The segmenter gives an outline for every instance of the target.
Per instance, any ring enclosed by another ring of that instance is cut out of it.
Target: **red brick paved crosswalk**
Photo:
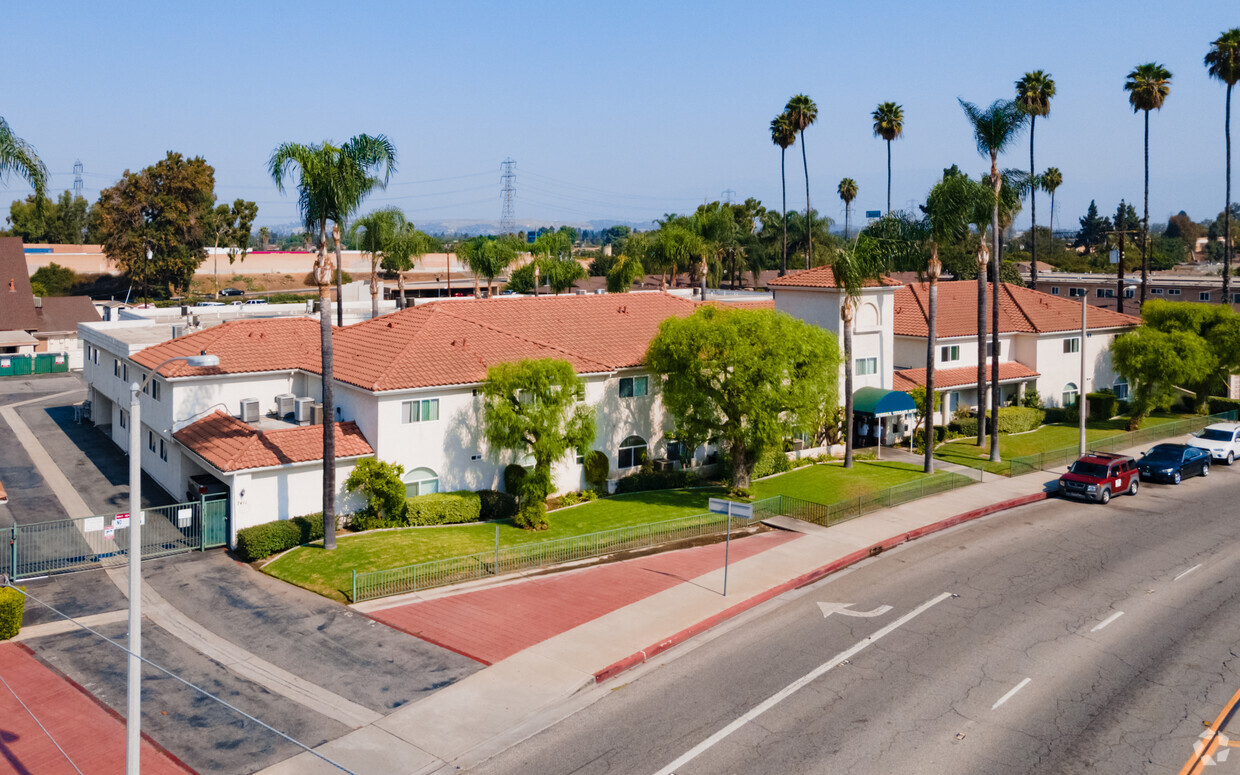
[[[0,773],[51,775],[74,775],[74,765],[86,775],[112,775],[125,771],[125,722],[103,708],[76,686],[38,661],[29,650],[18,644],[0,644],[0,675],[9,686],[0,683]],[[144,741],[141,762],[144,775],[185,775],[189,770],[180,766],[148,741]],[[31,713],[47,728],[45,734]],[[48,734],[65,750],[62,754]]]
[[[391,608],[372,613],[372,617],[388,625],[470,657],[488,665],[611,612],[724,566],[724,544],[714,544],[525,580],[516,583]],[[766,532],[732,542],[730,558],[733,563],[799,537],[798,533]]]

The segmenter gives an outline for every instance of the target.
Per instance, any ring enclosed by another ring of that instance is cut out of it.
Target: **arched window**
[[[1062,393],[1062,406],[1066,408],[1074,405],[1078,399],[1079,391],[1076,384],[1071,382],[1066,384]]]
[[[406,493],[409,497],[439,492],[439,482],[438,475],[429,468],[417,468],[407,472],[401,479],[405,483]]]
[[[647,442],[639,436],[629,436],[620,444],[618,456],[618,468],[623,469],[640,466],[647,458]]]

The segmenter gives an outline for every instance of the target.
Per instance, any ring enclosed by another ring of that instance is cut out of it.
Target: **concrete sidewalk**
[[[1058,473],[1050,470],[1013,478],[998,477],[825,528],[781,517],[767,523],[803,534],[800,540],[784,541],[730,564],[728,597],[720,595],[723,570],[718,567],[581,624],[572,625],[431,696],[318,748],[321,753],[358,773],[418,773],[454,772],[482,761],[521,739],[517,730],[583,688],[610,677],[721,622],[795,587],[804,585],[881,550],[985,514],[1042,499],[1054,491]],[[305,753],[262,771],[268,774],[333,772],[330,766]],[[558,602],[569,609],[576,603],[567,592]],[[530,581],[517,579],[509,588],[517,590]],[[573,595],[589,595],[591,590],[578,588]]]

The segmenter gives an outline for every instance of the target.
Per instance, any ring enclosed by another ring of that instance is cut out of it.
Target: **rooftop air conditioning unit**
[[[603,295],[607,293],[606,289],[596,289],[595,291],[594,289],[594,294],[599,295]]]
[[[277,418],[281,420],[292,420],[295,410],[295,404],[296,398],[295,394],[290,393],[280,394],[275,396]]]
[[[184,324],[173,324],[171,328],[172,334],[172,338],[175,339],[179,338],[185,335],[186,327]]]
[[[297,397],[295,401],[294,419],[300,425],[308,425],[311,421],[311,408],[314,403],[312,397]]]
[[[575,295],[586,295],[587,291],[583,289],[579,289],[575,291]]]
[[[324,418],[324,411],[322,403],[315,403],[311,405],[310,418],[311,425],[322,425]]]
[[[256,398],[246,398],[241,400],[240,407],[241,407],[240,418],[243,422],[251,423],[258,422],[260,409],[260,401]]]

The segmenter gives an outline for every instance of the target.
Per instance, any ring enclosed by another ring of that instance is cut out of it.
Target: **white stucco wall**
[[[894,326],[894,288],[864,288],[854,319],[853,342],[853,359],[877,358],[877,373],[860,377],[854,369],[854,389],[870,386],[886,389],[892,389],[892,374],[896,361],[893,332]],[[832,332],[836,335],[841,357],[844,351],[842,322],[840,312],[843,294],[836,289],[819,289],[781,288],[774,291],[775,309]],[[840,390],[843,395],[844,366],[841,362]],[[921,359],[924,363],[924,339]]]
[[[1079,331],[1066,333],[1042,335],[1037,344],[1037,369],[1041,375],[1038,380],[1038,391],[1044,403],[1049,406],[1062,406],[1062,390],[1070,382],[1080,387],[1080,353],[1063,354],[1063,340],[1080,337]],[[1116,330],[1090,331],[1084,343],[1086,359],[1086,384],[1081,392],[1094,392],[1106,388],[1113,389],[1119,378],[1111,363],[1110,346],[1116,335]]]

